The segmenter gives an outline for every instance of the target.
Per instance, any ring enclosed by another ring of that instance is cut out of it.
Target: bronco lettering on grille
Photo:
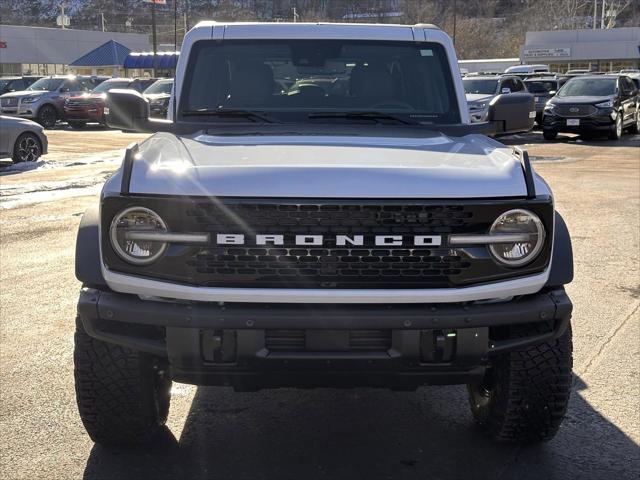
[[[409,244],[420,247],[427,246],[441,246],[441,236],[437,235],[416,235],[407,238],[401,235],[376,235],[367,240],[372,240],[372,244],[376,246],[404,246]],[[256,234],[248,243],[259,245],[285,245],[285,236],[281,234]],[[328,237],[324,235],[295,235],[293,243],[298,246],[323,246]],[[245,234],[216,234],[216,243],[219,245],[244,245],[247,243]],[[335,245],[340,246],[352,245],[353,246],[364,246],[365,242],[365,235],[334,235]]]

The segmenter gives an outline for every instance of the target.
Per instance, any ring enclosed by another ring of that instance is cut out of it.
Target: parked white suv
[[[77,241],[76,274],[83,284],[78,307],[75,353],[76,392],[81,417],[92,440],[105,444],[138,443],[153,439],[168,416],[171,380],[202,385],[229,385],[240,391],[276,387],[359,386],[413,389],[425,384],[468,384],[472,413],[492,439],[507,441],[541,441],[553,437],[565,414],[571,386],[571,303],[562,287],[572,279],[571,241],[548,186],[534,171],[525,151],[507,147],[479,133],[519,131],[532,124],[533,97],[525,93],[498,96],[490,106],[487,123],[471,124],[451,38],[434,26],[201,22],[186,35],[177,68],[167,120],[149,119],[149,102],[135,91],[108,91],[106,121],[115,128],[158,132],[126,152],[121,168],[105,183],[98,205],[83,216]]]

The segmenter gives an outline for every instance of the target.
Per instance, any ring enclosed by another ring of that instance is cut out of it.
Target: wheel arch
[[[75,267],[75,277],[85,285],[104,290],[110,290],[102,274],[101,266],[99,224],[99,206],[95,205],[87,209],[83,215],[79,227],[76,242]]]
[[[555,215],[554,240],[550,274],[545,286],[550,287],[557,287],[565,285],[569,283],[573,280],[574,275],[573,252],[570,234],[567,226],[562,216],[556,210]]]

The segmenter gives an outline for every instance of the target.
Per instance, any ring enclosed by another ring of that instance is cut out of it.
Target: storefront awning
[[[90,67],[113,66],[122,66],[126,56],[132,51],[125,46],[113,40],[109,40],[109,41],[92,50],[69,64],[72,67]]]
[[[129,69],[149,69],[153,68],[164,69],[175,69],[178,60],[179,52],[157,52],[155,64],[154,66],[154,56],[153,52],[132,52],[124,59],[124,68]]]

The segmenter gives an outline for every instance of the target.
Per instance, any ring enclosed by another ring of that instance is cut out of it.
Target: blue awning
[[[111,66],[122,66],[125,59],[131,50],[125,46],[113,40],[109,40],[109,41],[82,56],[69,64],[69,66],[76,67],[88,67]]]
[[[153,52],[130,52],[124,60],[124,68],[131,69],[149,69],[154,68],[154,56]],[[157,58],[155,68],[162,69],[174,69],[176,68],[179,52],[157,52],[156,55]]]

